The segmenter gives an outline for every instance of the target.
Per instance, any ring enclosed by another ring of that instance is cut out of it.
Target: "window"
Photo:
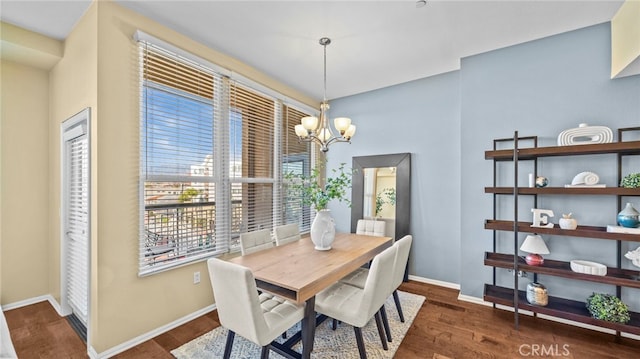
[[[320,151],[313,149],[309,143],[299,143],[293,127],[312,112],[297,104],[284,101],[279,94],[264,90],[249,81],[234,79],[203,61],[193,61],[177,51],[140,40],[141,94],[141,180],[141,221],[139,275],[145,275],[211,256],[239,250],[239,233],[296,222],[304,230],[310,227],[310,209],[303,207],[300,199],[289,196],[283,183],[283,173],[290,171],[308,173]]]

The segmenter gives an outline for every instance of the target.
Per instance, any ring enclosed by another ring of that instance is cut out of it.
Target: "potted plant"
[[[624,177],[621,181],[621,182],[620,186],[626,188],[636,188],[640,187],[640,173],[631,173]]]
[[[347,196],[347,189],[351,187],[351,178],[352,172],[345,168],[345,163],[341,163],[339,167],[331,170],[332,176],[327,176],[323,178],[321,170],[324,166],[320,168],[313,168],[308,176],[291,172],[285,174],[287,189],[291,196],[298,197],[302,199],[303,204],[312,206],[317,212],[311,227],[311,238],[314,243],[317,250],[329,250],[334,239],[335,235],[335,224],[327,207],[328,203],[333,200],[337,200],[341,202],[346,202],[350,207],[350,202]]]
[[[623,323],[627,323],[630,319],[628,307],[621,299],[613,295],[600,293],[594,293],[587,298],[586,306],[593,318],[611,322]]]

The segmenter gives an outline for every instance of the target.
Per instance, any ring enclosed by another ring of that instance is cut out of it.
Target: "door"
[[[89,315],[89,290],[90,226],[89,203],[90,195],[89,134],[88,129],[90,112],[88,108],[63,123],[61,130],[61,175],[62,192],[61,197],[62,206],[61,221],[61,246],[62,250],[61,269],[61,295],[63,311],[74,328],[86,342],[86,331]]]

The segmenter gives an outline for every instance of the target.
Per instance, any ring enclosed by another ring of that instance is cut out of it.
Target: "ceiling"
[[[113,0],[119,4],[155,20],[212,48],[232,56],[308,96],[320,100],[323,96],[323,50],[318,41],[322,36],[330,37],[332,42],[327,48],[327,99],[339,98],[459,69],[460,58],[612,20],[623,0],[596,1],[592,0],[534,1],[515,0],[485,1],[428,0],[426,6],[416,7],[416,0],[374,1],[301,1],[133,0]],[[0,20],[61,40],[68,35],[90,4],[90,0],[45,1],[1,0],[0,5]]]

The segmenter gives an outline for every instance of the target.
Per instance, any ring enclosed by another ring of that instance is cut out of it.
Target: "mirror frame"
[[[411,183],[411,153],[399,153],[395,154],[364,156],[353,157],[352,162],[352,168],[354,171],[352,181],[351,204],[351,232],[355,234],[358,220],[363,218],[364,176],[363,168],[396,167],[396,190],[395,241],[410,233],[410,209],[411,205],[410,201]]]

